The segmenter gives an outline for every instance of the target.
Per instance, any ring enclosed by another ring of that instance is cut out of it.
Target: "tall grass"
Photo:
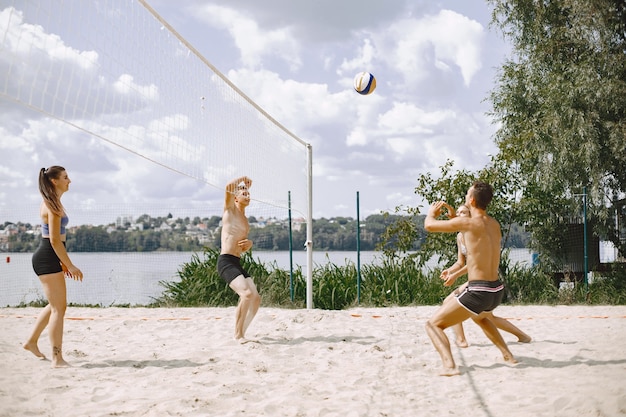
[[[357,269],[354,263],[347,261],[345,265],[338,265],[328,262],[313,269],[313,303],[316,308],[338,310],[358,305],[375,307],[421,305],[438,305],[452,290],[442,285],[439,268],[423,270],[411,259],[386,258],[379,264],[368,264],[361,267],[360,298],[357,289]],[[510,263],[506,254],[501,259],[500,276],[506,287],[505,304],[626,304],[626,267],[618,266],[587,286],[577,281],[572,290],[559,290],[550,273],[545,272],[538,266],[531,268]],[[155,301],[154,306],[235,306],[239,298],[219,276],[216,268],[219,252],[214,249],[205,249],[203,253],[196,255],[178,271],[179,282],[159,282],[164,288],[162,295]],[[289,273],[274,264],[266,265],[247,252],[242,258],[242,265],[252,276],[262,297],[262,305],[295,308],[304,308],[306,297],[306,280],[300,267],[293,272],[294,301],[291,300]]]
[[[188,307],[204,305],[209,306],[231,305],[236,303],[238,299],[237,294],[233,292],[219,276],[216,268],[219,252],[212,250],[204,250],[202,259],[200,254],[195,253],[189,262],[184,264],[177,274],[181,281],[171,282],[160,281],[159,284],[166,287],[160,298],[155,301],[158,306],[169,306]]]
[[[177,273],[180,280],[175,282],[162,281],[158,283],[165,288],[160,297],[155,300],[154,306],[171,306],[184,307],[207,306],[215,307],[235,305],[238,301],[238,296],[225,282],[219,275],[217,271],[218,250],[206,248],[201,254],[195,253],[190,261],[182,266]],[[287,306],[291,303],[289,291],[289,276],[287,272],[278,268],[274,265],[269,268],[264,264],[254,260],[250,254],[246,253],[241,258],[242,267],[253,277],[258,290],[263,296],[264,305],[280,305]],[[306,292],[306,289],[302,290],[297,289],[301,292]],[[301,276],[301,271],[295,274]],[[300,306],[294,302],[294,307]]]
[[[431,305],[440,303],[451,290],[443,286],[438,277],[441,272],[437,269],[425,272],[410,258],[400,260],[388,258],[380,265],[366,265],[362,268],[363,284],[362,282],[361,300],[362,304],[379,307],[386,306]]]
[[[543,271],[538,265],[529,267],[518,264],[511,264],[508,253],[504,252],[501,257],[499,269],[500,279],[505,285],[505,303],[526,304],[556,304],[559,296],[559,292],[550,274]]]
[[[587,302],[591,304],[610,305],[622,305],[626,304],[626,264],[613,264],[610,269],[601,276],[596,277],[593,282],[589,286],[589,291],[581,291],[584,295]]]
[[[321,309],[338,310],[352,306],[357,304],[357,269],[353,262],[349,262],[344,266],[338,266],[332,263],[328,262],[326,264],[313,270],[313,303],[316,307]]]

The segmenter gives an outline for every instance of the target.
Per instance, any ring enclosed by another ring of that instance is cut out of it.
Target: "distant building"
[[[292,219],[291,226],[292,224],[292,230],[295,231],[300,231],[304,225],[305,227],[306,225],[306,219],[302,218],[304,217],[299,217],[301,218]]]
[[[131,230],[142,231],[144,230],[144,226],[143,223],[131,223],[129,229]]]
[[[0,250],[3,251],[8,251],[9,247],[8,243],[9,235],[9,231],[6,229],[2,230],[0,230]]]
[[[121,216],[116,218],[116,222],[115,223],[116,227],[121,228],[127,227],[125,226],[128,224],[132,224],[133,222],[133,220],[132,216]]]

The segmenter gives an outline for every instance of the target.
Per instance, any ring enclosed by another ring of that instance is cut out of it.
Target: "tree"
[[[517,179],[521,194],[517,204],[519,217],[532,231],[532,246],[548,254],[562,242],[563,224],[581,219],[583,188],[587,189],[588,217],[596,235],[612,241],[624,255],[626,242],[621,241],[615,219],[620,215],[620,204],[626,190],[626,30],[626,3],[622,0],[488,0],[494,8],[492,22],[513,45],[513,53],[500,70],[496,86],[491,93],[493,115],[500,126],[495,138],[499,151],[496,161]]]
[[[509,166],[493,157],[491,163],[478,172],[454,169],[454,163],[449,160],[440,168],[439,176],[435,178],[431,173],[421,174],[414,192],[430,203],[441,200],[446,201],[455,208],[464,203],[467,191],[475,180],[480,180],[490,183],[494,189],[494,197],[488,208],[488,213],[500,222],[503,235],[502,247],[510,247],[512,239],[523,240],[517,235],[519,226],[517,223],[522,216],[517,203],[519,196],[519,185],[515,173],[510,171]],[[406,212],[406,216],[397,217],[394,223],[389,226],[382,237],[381,246],[387,256],[396,256],[395,251],[404,252],[415,249],[415,242],[420,250],[411,256],[422,266],[434,256],[438,256],[440,261],[451,263],[457,257],[455,233],[426,233],[423,228],[424,216],[419,214],[422,207],[417,207],[397,207],[395,212]]]
[[[221,221],[221,217],[219,216],[215,216],[215,215],[206,221],[206,223],[207,227],[211,229],[217,228],[219,225]]]

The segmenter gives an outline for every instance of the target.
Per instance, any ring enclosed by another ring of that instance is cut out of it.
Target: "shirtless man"
[[[458,278],[466,274],[467,270],[466,262],[468,255],[463,233],[459,232],[457,235],[457,249],[458,253],[457,260],[452,266],[442,271],[440,278],[444,281],[444,286],[452,286]],[[495,316],[492,311],[483,313],[495,324],[497,328],[517,336],[519,342],[523,343],[527,343],[531,342],[532,338],[506,319],[501,317]],[[457,346],[464,348],[468,347],[462,323],[458,323],[452,327],[454,331]],[[469,217],[470,213],[469,209],[464,203],[456,210],[456,215],[463,217]],[[456,297],[464,291],[468,284],[466,282],[449,294],[445,299]],[[451,218],[455,217],[453,208],[444,204],[444,206],[448,211],[448,217]]]
[[[261,299],[253,280],[247,272],[240,265],[240,255],[252,247],[253,243],[248,238],[249,224],[245,214],[245,209],[250,203],[249,189],[253,181],[244,175],[233,180],[226,185],[224,209],[222,221],[221,242],[221,250],[217,265],[218,273],[239,296],[239,302],[236,309],[235,329],[234,338],[241,343],[246,343],[245,333],[259,308]]]
[[[435,314],[426,322],[426,330],[443,363],[443,370],[440,375],[449,376],[460,374],[452,356],[450,344],[444,330],[471,317],[481,328],[487,336],[500,350],[506,363],[511,364],[517,363],[498,330],[485,312],[493,311],[501,302],[504,288],[498,277],[498,270],[500,255],[501,232],[499,223],[485,212],[493,196],[493,189],[489,184],[482,182],[475,182],[469,189],[466,195],[466,206],[470,208],[471,217],[455,217],[448,220],[437,220],[444,206],[449,210],[447,203],[440,201],[433,204],[430,208],[424,224],[425,229],[429,232],[463,232],[467,252],[472,255],[467,258],[468,283],[466,289],[457,296],[446,300]]]

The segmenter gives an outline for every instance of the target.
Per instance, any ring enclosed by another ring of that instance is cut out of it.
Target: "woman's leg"
[[[23,348],[31,352],[36,356],[41,359],[45,359],[45,355],[41,353],[38,347],[38,341],[41,334],[45,328],[48,324],[50,318],[51,310],[51,306],[49,303],[40,313],[37,318],[35,325],[28,340],[24,343]]]
[[[70,365],[63,359],[62,352],[62,343],[63,335],[64,317],[67,305],[66,292],[66,285],[63,273],[59,273],[44,275],[40,276],[45,295],[48,299],[50,308],[49,324],[49,336],[52,348],[52,367],[66,367]]]
[[[463,325],[462,323],[459,323],[452,326],[453,331],[455,335],[455,342],[458,347],[462,348],[466,348],[468,347],[468,343],[465,336]]]
[[[484,312],[477,317],[471,317],[481,328],[485,334],[495,346],[499,348],[502,353],[504,361],[512,365],[517,363],[517,361],[509,350],[507,345],[493,322],[489,317],[489,315]]]
[[[455,342],[458,347],[463,348],[468,347],[468,343],[466,339],[462,322],[451,326],[455,335]],[[452,292],[444,299],[444,303],[456,298],[460,292],[462,290],[467,286],[464,283],[462,286],[456,289]]]
[[[531,342],[532,338],[527,334],[507,320],[503,318],[499,317],[493,315],[493,313],[488,313],[488,317],[494,323],[497,328],[512,334],[516,336],[519,342],[526,343]]]

